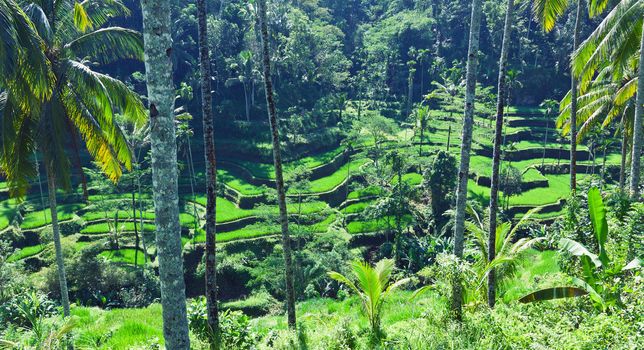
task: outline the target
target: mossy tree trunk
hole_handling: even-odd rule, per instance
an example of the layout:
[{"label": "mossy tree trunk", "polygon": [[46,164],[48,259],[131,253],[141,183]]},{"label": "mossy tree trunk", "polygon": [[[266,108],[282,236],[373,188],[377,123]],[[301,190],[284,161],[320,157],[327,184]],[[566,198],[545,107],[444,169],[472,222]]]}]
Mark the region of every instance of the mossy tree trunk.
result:
[{"label": "mossy tree trunk", "polygon": [[634,119],[633,132],[632,156],[631,169],[631,178],[630,189],[631,197],[634,201],[638,201],[640,197],[640,193],[639,189],[640,181],[641,161],[643,124],[642,120],[644,111],[644,29],[642,33],[640,48],[641,46],[638,76],[638,80],[635,115]]},{"label": "mossy tree trunk", "polygon": [[51,163],[46,159],[46,166],[45,166],[48,183],[49,201],[51,216],[51,221],[55,254],[58,276],[61,298],[61,302],[63,309],[64,318],[70,316],[70,305],[64,260],[62,249],[59,224],[57,214],[56,181],[56,176]]},{"label": "mossy tree trunk", "polygon": [[216,252],[216,195],[217,191],[216,164],[214,133],[214,118],[212,112],[211,67],[208,46],[208,36],[206,19],[206,5],[205,0],[197,0],[199,36],[200,68],[203,126],[206,168],[206,191],[207,195],[206,216],[206,247],[205,251],[206,271],[205,276],[208,323],[211,329],[218,335],[217,277]]},{"label": "mossy tree trunk", "polygon": [[[496,254],[496,237],[499,185],[499,171],[501,160],[501,147],[503,131],[504,113],[504,93],[506,90],[506,83],[507,61],[509,47],[511,39],[512,23],[514,8],[514,0],[508,0],[504,27],[502,48],[499,63],[498,90],[495,133],[493,152],[493,163],[491,179],[491,189],[489,207],[488,255],[488,261],[492,263]],[[487,298],[489,307],[494,307],[496,296],[496,276],[495,271],[493,268],[488,274],[488,285]]]},{"label": "mossy tree trunk", "polygon": [[[577,108],[578,82],[576,77],[571,71],[571,88],[570,136],[571,137],[570,144],[570,188],[575,193],[577,185],[576,170],[577,158]],[[581,15],[583,3],[582,0],[577,0],[577,6],[575,24],[573,38],[573,52],[577,51],[579,43]]]},{"label": "mossy tree trunk", "polygon": [[155,211],[156,238],[161,286],[161,301],[163,312],[163,330],[166,349],[190,349],[190,343],[186,308],[185,287],[179,217],[176,131],[174,116],[174,89],[172,77],[171,7],[169,0],[141,0],[143,19],[143,28],[147,85],[150,114],[150,134],[152,157],[152,174]]},{"label": "mossy tree trunk", "polygon": [[265,87],[265,92],[267,103],[268,115],[271,129],[277,192],[279,208],[285,271],[286,298],[288,322],[289,328],[295,329],[296,325],[294,281],[290,234],[289,234],[287,210],[280,147],[279,130],[276,112],[271,75],[269,48],[269,40],[267,18],[266,0],[259,0],[259,18],[261,29],[262,45],[263,67],[263,72]]},{"label": "mossy tree trunk", "polygon": [[[469,37],[469,43],[467,63],[466,84],[466,95],[461,147],[461,159],[458,178],[456,206],[456,212],[454,234],[454,253],[458,258],[462,258],[463,254],[464,234],[464,225],[467,194],[468,178],[474,118],[474,105],[478,65],[478,57],[481,17],[482,13],[481,6],[481,0],[472,0],[471,23]],[[463,294],[460,276],[455,276],[452,285],[452,310],[456,319],[461,321],[462,317],[462,302]]]}]

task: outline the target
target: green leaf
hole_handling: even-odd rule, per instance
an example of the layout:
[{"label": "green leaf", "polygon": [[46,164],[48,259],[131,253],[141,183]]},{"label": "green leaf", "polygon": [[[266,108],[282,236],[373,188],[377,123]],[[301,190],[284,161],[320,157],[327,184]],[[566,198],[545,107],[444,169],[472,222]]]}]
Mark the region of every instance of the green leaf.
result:
[{"label": "green leaf", "polygon": [[563,298],[568,298],[582,296],[588,294],[586,290],[576,287],[568,286],[566,287],[558,287],[543,289],[529,294],[518,300],[522,303],[529,303],[534,302],[551,300]]},{"label": "green leaf", "polygon": [[635,258],[630,262],[623,268],[622,267],[622,271],[632,270],[633,269],[637,269],[641,268],[641,261],[639,258]]},{"label": "green leaf", "polygon": [[592,253],[585,247],[580,243],[566,238],[562,238],[559,243],[560,249],[567,251],[571,254],[575,256],[587,256],[593,263],[597,267],[601,267],[602,263],[596,255]]},{"label": "green leaf", "polygon": [[599,257],[600,261],[605,265],[608,265],[609,259],[606,252],[605,247],[608,234],[608,226],[606,216],[606,210],[604,206],[600,190],[593,186],[588,193],[588,203],[590,218],[599,247],[600,252]]},{"label": "green leaf", "polygon": [[548,32],[552,30],[558,18],[564,14],[569,5],[569,0],[534,0],[533,3],[532,10],[535,20],[540,23],[544,31]]},{"label": "green leaf", "polygon": [[74,7],[74,11],[73,15],[74,20],[74,24],[80,32],[86,32],[87,30],[92,28],[92,24],[86,11],[84,7],[81,3],[75,2]]}]

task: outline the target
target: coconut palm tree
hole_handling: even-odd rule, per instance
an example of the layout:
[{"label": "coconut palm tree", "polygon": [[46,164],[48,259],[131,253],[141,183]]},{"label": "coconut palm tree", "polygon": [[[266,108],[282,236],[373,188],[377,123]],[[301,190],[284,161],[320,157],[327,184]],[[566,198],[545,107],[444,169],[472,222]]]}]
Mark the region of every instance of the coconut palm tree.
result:
[{"label": "coconut palm tree", "polygon": [[[463,125],[460,160],[459,177],[457,188],[454,233],[454,253],[458,258],[462,258],[463,254],[465,213],[467,196],[468,177],[469,173],[473,126],[474,122],[474,104],[478,66],[478,54],[480,31],[480,25],[482,12],[481,5],[481,0],[472,0],[472,7],[467,65],[465,109]],[[452,288],[452,309],[457,320],[462,320],[462,287],[459,275],[454,280]]]},{"label": "coconut palm tree", "polygon": [[545,109],[546,123],[543,151],[542,161],[541,165],[543,169],[545,163],[546,147],[548,140],[548,135],[550,119],[559,109],[559,102],[551,99],[548,99],[543,101],[540,105],[540,107]]},{"label": "coconut palm tree", "polygon": [[[126,7],[118,1],[106,3],[98,1],[86,1],[82,3],[60,0],[55,5],[48,1],[43,8],[36,1],[26,5],[25,12],[42,41],[42,49],[51,63],[52,89],[51,94],[39,100],[32,100],[9,89],[3,95],[3,121],[5,125],[3,137],[3,166],[13,194],[24,195],[28,182],[35,172],[33,159],[28,156],[36,146],[40,148],[48,181],[52,227],[63,309],[65,316],[69,315],[69,303],[57,215],[56,192],[57,187],[70,188],[69,158],[66,142],[80,134],[87,149],[107,176],[115,182],[122,174],[123,168],[132,169],[132,155],[123,134],[115,120],[115,115],[117,111],[139,124],[145,120],[144,108],[138,96],[127,88],[123,83],[107,75],[95,72],[83,61],[77,57],[88,57],[100,63],[109,63],[126,58],[142,59],[142,42],[140,34],[134,31],[118,27],[103,27],[110,17],[129,14]],[[31,110],[21,107],[26,100],[33,104]]]},{"label": "coconut palm tree", "polygon": [[[632,78],[629,83],[624,85],[624,89],[620,101],[625,101],[628,95],[632,96],[637,93],[634,113],[630,191],[633,199],[638,200],[640,195],[639,190],[641,163],[643,117],[644,111],[644,71],[642,64],[644,60],[644,34],[642,28],[644,21],[644,2],[637,0],[623,0],[618,3],[608,14],[596,29],[574,54],[572,63],[574,76],[580,77],[582,84],[589,83],[602,68],[608,64],[615,80],[629,70],[638,74],[632,74]],[[608,5],[603,4],[602,10]],[[608,1],[598,1],[602,4]]]},{"label": "coconut palm tree", "polygon": [[347,286],[360,297],[364,312],[368,319],[370,324],[372,335],[377,339],[381,336],[382,332],[380,324],[382,315],[382,308],[388,296],[397,289],[410,281],[409,277],[390,283],[392,273],[394,268],[394,261],[390,259],[385,259],[376,263],[374,267],[370,266],[367,262],[356,261],[351,264],[353,278],[347,277],[337,272],[332,271],[328,273],[329,277]]},{"label": "coconut palm tree", "polygon": [[[625,183],[626,161],[633,138],[633,129],[635,109],[635,88],[638,80],[630,67],[618,75],[614,75],[611,64],[607,62],[594,79],[582,91],[581,95],[577,99],[579,107],[577,121],[581,124],[577,137],[577,143],[581,142],[590,130],[597,125],[605,128],[619,121],[617,132],[621,132],[622,142],[622,147],[620,173],[620,188],[624,188]],[[561,111],[556,125],[564,135],[570,130],[569,115],[570,107],[570,92],[562,100]]]},{"label": "coconut palm tree", "polygon": [[[540,23],[543,29],[547,32],[551,31],[554,27],[557,19],[562,17],[572,2],[566,0],[534,0],[532,3],[532,8],[535,19]],[[571,123],[570,132],[570,190],[575,192],[577,183],[576,175],[577,143],[577,123]],[[585,2],[584,0],[575,0],[576,8],[575,22],[573,36],[573,54],[578,50],[580,42],[580,32],[582,8]],[[571,97],[570,110],[570,120],[577,120],[577,116],[578,108],[577,104],[578,90],[578,75],[574,74],[574,69],[571,75],[571,86],[570,93]],[[603,12],[606,8],[608,4],[609,0],[588,0],[588,13],[591,18]]]},{"label": "coconut palm tree", "polygon": [[[480,256],[475,265],[477,286],[482,285],[486,275],[488,276],[487,302],[490,303],[490,290],[494,290],[494,296],[496,299],[496,288],[498,283],[496,277],[491,281],[496,284],[490,288],[489,284],[490,282],[489,275],[499,269],[499,280],[507,279],[512,276],[523,253],[544,239],[543,237],[533,238],[523,238],[515,240],[518,231],[526,226],[534,214],[538,213],[542,209],[539,207],[531,210],[527,213],[513,226],[511,222],[502,223],[496,226],[493,232],[489,229],[489,221],[486,226],[485,220],[480,217],[474,210],[471,210],[473,219],[466,222],[466,229],[471,234]],[[495,239],[491,240],[487,237],[491,234],[495,235]],[[494,256],[490,259],[490,249],[494,252]],[[490,243],[495,243],[491,246],[490,247]]]},{"label": "coconut palm tree", "polygon": [[146,73],[151,126],[150,133],[152,155],[152,174],[155,211],[156,238],[161,286],[161,301],[163,312],[163,331],[166,349],[190,349],[190,343],[187,316],[183,268],[182,247],[180,233],[178,195],[177,154],[174,115],[174,104],[175,96],[172,75],[171,0],[141,0],[143,19]]},{"label": "coconut palm tree", "polygon": [[208,323],[213,333],[218,334],[217,278],[216,255],[216,198],[217,188],[216,165],[214,133],[214,119],[212,111],[212,98],[210,56],[208,46],[208,36],[206,18],[206,7],[205,0],[197,0],[199,39],[199,50],[202,103],[202,110],[206,171],[206,193],[207,197],[206,214],[206,247],[205,251],[206,271],[205,276]]},{"label": "coconut palm tree", "polygon": [[[499,171],[501,160],[504,112],[505,92],[509,92],[506,79],[508,50],[511,38],[512,25],[512,21],[514,10],[514,0],[508,0],[507,4],[505,21],[504,25],[503,40],[499,65],[498,88],[495,135],[493,150],[493,162],[491,180],[491,187],[489,207],[489,225],[488,260],[491,261],[495,258],[496,251],[491,248],[496,246],[495,242],[497,226],[498,195],[499,191]],[[496,296],[495,270],[493,268],[488,274],[488,306],[494,307]]]},{"label": "coconut palm tree", "polygon": [[415,126],[419,132],[420,136],[419,149],[419,156],[422,156],[422,147],[425,137],[424,133],[428,126],[429,118],[429,113],[430,111],[429,106],[419,106],[414,112],[414,116],[416,120]]},{"label": "coconut palm tree", "polygon": [[282,161],[280,148],[279,129],[277,122],[276,108],[273,93],[269,49],[269,37],[268,32],[266,0],[258,0],[258,11],[261,30],[263,67],[263,73],[269,120],[271,128],[275,173],[276,177],[275,179],[278,196],[278,203],[279,207],[283,250],[285,270],[286,297],[288,324],[290,329],[294,329],[296,325],[294,280],[293,273],[293,266],[291,252],[291,243],[288,225],[288,218],[282,166]]}]

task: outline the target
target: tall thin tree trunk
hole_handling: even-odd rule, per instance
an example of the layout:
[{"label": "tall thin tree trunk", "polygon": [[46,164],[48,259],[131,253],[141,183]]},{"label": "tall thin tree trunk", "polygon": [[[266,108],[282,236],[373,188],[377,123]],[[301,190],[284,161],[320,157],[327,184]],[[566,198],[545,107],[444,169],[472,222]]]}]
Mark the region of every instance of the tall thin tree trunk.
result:
[{"label": "tall thin tree trunk", "polygon": [[[459,258],[463,258],[464,232],[464,226],[467,195],[468,178],[474,118],[474,105],[478,65],[478,57],[481,17],[482,13],[481,8],[481,0],[472,0],[471,24],[469,38],[469,43],[467,64],[465,108],[463,126],[461,148],[461,156],[459,172],[459,179],[457,191],[454,238],[454,254]],[[454,279],[452,289],[452,309],[457,320],[462,320],[462,293],[461,276],[457,275]]]},{"label": "tall thin tree trunk", "polygon": [[58,223],[56,191],[56,176],[52,167],[48,160],[45,160],[46,164],[45,168],[46,170],[48,183],[49,201],[51,216],[51,220],[55,253],[58,274],[60,291],[64,317],[70,316],[70,305],[64,260],[62,249],[59,225]]},{"label": "tall thin tree trunk", "polygon": [[604,144],[603,146],[602,163],[600,179],[600,189],[603,189],[603,186],[605,178],[606,157],[607,145],[607,144]]},{"label": "tall thin tree trunk", "polygon": [[261,28],[263,60],[263,71],[267,104],[268,108],[268,115],[271,128],[275,170],[276,176],[276,184],[278,195],[283,251],[285,267],[286,297],[288,324],[290,329],[295,329],[296,325],[295,302],[295,298],[293,274],[293,266],[291,252],[291,244],[288,226],[288,220],[282,166],[279,135],[279,131],[277,121],[276,108],[273,93],[273,88],[271,78],[271,72],[269,50],[269,38],[268,33],[266,0],[259,0],[259,17]]},{"label": "tall thin tree trunk", "polygon": [[143,211],[143,203],[141,191],[141,185],[140,178],[137,178],[137,183],[138,191],[137,189],[138,194],[137,194],[139,202],[139,219],[141,231],[141,239],[144,257],[144,265],[146,265],[148,261],[148,254],[146,241],[145,234],[144,220]]},{"label": "tall thin tree trunk", "polygon": [[631,158],[631,174],[630,191],[631,197],[634,201],[638,201],[640,197],[640,189],[639,191],[640,179],[641,161],[643,124],[642,120],[644,112],[644,30],[642,32],[640,56],[638,76],[637,98],[634,121],[633,128],[633,140]]},{"label": "tall thin tree trunk", "polygon": [[414,80],[415,68],[411,67],[409,68],[408,85],[408,95],[407,100],[406,113],[405,117],[409,116],[411,112],[411,108],[413,100],[413,90]]},{"label": "tall thin tree trunk", "polygon": [[[578,93],[577,88],[578,81],[573,72],[571,70],[571,100],[570,123],[570,170],[570,189],[575,193],[577,185],[577,180],[576,176],[577,171],[576,167],[577,159],[577,97]],[[577,51],[579,43],[581,20],[581,16],[583,3],[582,0],[577,0],[577,8],[574,31],[573,44],[573,52]]]},{"label": "tall thin tree trunk", "polygon": [[596,159],[596,147],[594,139],[591,143],[591,146],[589,150],[590,154],[591,158],[592,156],[591,175],[593,175],[595,174]]},{"label": "tall thin tree trunk", "polygon": [[174,89],[172,75],[171,7],[169,0],[141,0],[143,23],[146,74],[150,115],[150,133],[152,156],[152,173],[155,210],[156,239],[161,287],[161,300],[163,315],[163,330],[166,349],[190,349],[190,343],[186,308],[185,287],[179,217],[176,133],[174,119]]},{"label": "tall thin tree trunk", "polygon": [[545,165],[546,147],[547,143],[548,135],[549,119],[546,119],[546,128],[545,133],[543,150],[542,161],[542,170],[543,172],[544,163]]},{"label": "tall thin tree trunk", "polygon": [[[504,28],[502,48],[499,63],[498,90],[495,132],[494,146],[493,151],[493,165],[491,179],[491,189],[489,207],[488,257],[488,262],[492,262],[495,258],[496,254],[496,236],[499,186],[499,173],[502,136],[504,117],[504,95],[506,82],[507,62],[508,52],[511,39],[512,22],[514,7],[514,0],[508,0]],[[494,307],[496,298],[496,274],[493,268],[488,274],[488,290],[487,295],[489,307]]]},{"label": "tall thin tree trunk", "polygon": [[208,323],[211,329],[218,335],[218,324],[217,285],[216,244],[216,194],[217,190],[216,161],[214,134],[214,118],[212,112],[212,99],[211,76],[210,57],[208,47],[208,36],[206,19],[206,5],[205,0],[197,0],[199,35],[200,70],[202,101],[202,111],[206,169],[206,191],[207,195],[206,216],[206,247],[205,251],[206,271],[205,276]]},{"label": "tall thin tree trunk", "polygon": [[195,219],[194,229],[196,234],[197,229],[200,225],[200,220],[197,208],[196,200],[195,187],[197,183],[196,173],[194,169],[194,164],[191,147],[190,138],[187,139],[188,151],[189,168],[190,176],[190,180],[192,199],[193,215]]},{"label": "tall thin tree trunk", "polygon": [[627,145],[628,137],[625,126],[625,120],[626,116],[622,115],[621,127],[622,131],[622,141],[621,152],[620,167],[620,171],[619,186],[621,191],[623,191],[625,187],[626,177],[626,161],[628,151],[627,150]]},{"label": "tall thin tree trunk", "polygon": [[[138,265],[138,257],[140,241],[137,225],[136,202],[136,198],[135,191],[136,193],[135,180],[134,176],[131,181],[132,188],[131,195],[132,207],[133,221],[135,237],[135,255],[134,264],[136,268]],[[143,227],[140,228],[143,230]]]}]

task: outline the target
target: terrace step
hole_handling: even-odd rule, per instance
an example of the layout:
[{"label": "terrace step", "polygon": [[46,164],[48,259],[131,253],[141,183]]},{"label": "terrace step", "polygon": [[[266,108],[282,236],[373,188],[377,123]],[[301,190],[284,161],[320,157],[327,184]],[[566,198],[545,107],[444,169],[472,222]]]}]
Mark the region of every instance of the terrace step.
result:
[{"label": "terrace step", "polygon": [[[529,149],[522,149],[514,151],[509,151],[505,153],[506,160],[517,161],[536,159],[543,158],[544,154],[543,148],[531,148]],[[566,159],[566,158],[570,151],[565,149],[545,148],[545,158],[555,158]],[[481,145],[481,147],[474,150],[477,155],[492,158],[493,154],[493,149],[491,146]],[[577,161],[586,161],[592,159],[589,152],[585,150],[577,150]]]}]

